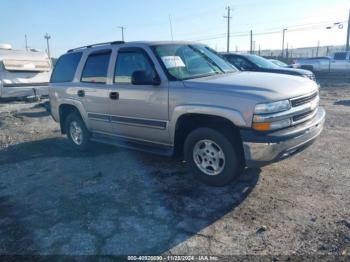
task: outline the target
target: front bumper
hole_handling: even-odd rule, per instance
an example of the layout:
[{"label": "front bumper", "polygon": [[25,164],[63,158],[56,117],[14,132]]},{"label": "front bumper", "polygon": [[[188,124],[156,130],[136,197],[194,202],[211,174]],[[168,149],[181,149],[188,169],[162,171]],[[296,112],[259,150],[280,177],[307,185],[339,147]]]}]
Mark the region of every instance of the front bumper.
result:
[{"label": "front bumper", "polygon": [[319,107],[315,116],[310,120],[304,123],[285,129],[280,130],[272,133],[262,133],[249,129],[242,129],[241,134],[243,145],[245,159],[247,167],[259,167],[282,160],[301,151],[313,143],[323,130],[326,112],[323,108]]}]

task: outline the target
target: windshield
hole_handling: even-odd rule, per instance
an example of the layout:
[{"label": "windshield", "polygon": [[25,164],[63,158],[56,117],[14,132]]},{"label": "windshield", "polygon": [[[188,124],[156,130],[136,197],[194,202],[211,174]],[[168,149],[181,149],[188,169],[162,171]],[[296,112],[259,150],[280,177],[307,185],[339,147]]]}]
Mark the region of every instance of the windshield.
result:
[{"label": "windshield", "polygon": [[237,71],[237,69],[209,48],[203,45],[170,44],[166,45],[159,45],[154,47],[155,53],[159,57],[170,76],[171,76],[177,80],[182,80],[220,74],[228,73]]},{"label": "windshield", "polygon": [[246,57],[247,59],[256,65],[261,68],[268,69],[277,69],[280,67],[270,61],[266,59],[256,55],[250,55]]},{"label": "windshield", "polygon": [[287,67],[288,65],[281,61],[277,60],[270,60],[271,62],[281,67]]}]

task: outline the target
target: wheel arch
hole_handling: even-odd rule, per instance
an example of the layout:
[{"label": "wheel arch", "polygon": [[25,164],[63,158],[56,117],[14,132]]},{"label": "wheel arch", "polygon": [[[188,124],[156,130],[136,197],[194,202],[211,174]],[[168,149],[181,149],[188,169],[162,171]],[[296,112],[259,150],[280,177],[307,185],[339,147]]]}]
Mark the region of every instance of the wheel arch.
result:
[{"label": "wheel arch", "polygon": [[175,150],[175,154],[179,155],[183,153],[183,148],[185,140],[189,133],[193,130],[199,127],[207,127],[222,131],[223,132],[228,135],[228,136],[238,149],[239,153],[243,155],[243,146],[240,134],[240,127],[245,126],[245,123],[242,116],[240,120],[239,118],[238,124],[233,121],[232,118],[228,118],[226,114],[215,114],[207,112],[202,111],[202,112],[195,111],[189,112],[188,111],[177,116],[173,129],[173,139]]},{"label": "wheel arch", "polygon": [[63,134],[67,133],[66,132],[65,121],[67,117],[70,113],[75,112],[79,114],[87,127],[88,129],[87,120],[87,115],[83,109],[81,108],[82,106],[78,104],[74,101],[66,101],[65,103],[61,103],[58,108],[61,132]]}]

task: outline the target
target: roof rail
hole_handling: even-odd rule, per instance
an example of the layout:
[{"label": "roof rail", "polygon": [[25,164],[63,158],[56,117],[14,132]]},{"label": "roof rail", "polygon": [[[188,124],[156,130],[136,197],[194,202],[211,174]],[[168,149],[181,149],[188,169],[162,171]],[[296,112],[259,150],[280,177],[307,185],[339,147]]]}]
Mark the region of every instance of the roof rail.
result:
[{"label": "roof rail", "polygon": [[122,41],[114,41],[110,42],[106,42],[94,44],[84,46],[76,48],[71,49],[66,52],[72,52],[77,50],[89,48],[98,46],[109,45],[114,45],[123,44],[126,42]]}]

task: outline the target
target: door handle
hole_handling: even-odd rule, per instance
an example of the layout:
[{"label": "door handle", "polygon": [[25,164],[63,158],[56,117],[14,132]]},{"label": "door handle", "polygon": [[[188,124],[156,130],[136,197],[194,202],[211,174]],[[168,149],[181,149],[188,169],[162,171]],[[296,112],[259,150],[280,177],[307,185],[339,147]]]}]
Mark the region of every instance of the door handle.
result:
[{"label": "door handle", "polygon": [[78,89],[77,94],[79,97],[84,97],[85,95],[85,91],[83,90],[79,90]]},{"label": "door handle", "polygon": [[110,92],[109,96],[110,98],[110,99],[114,100],[118,100],[119,98],[119,93],[117,92]]}]

